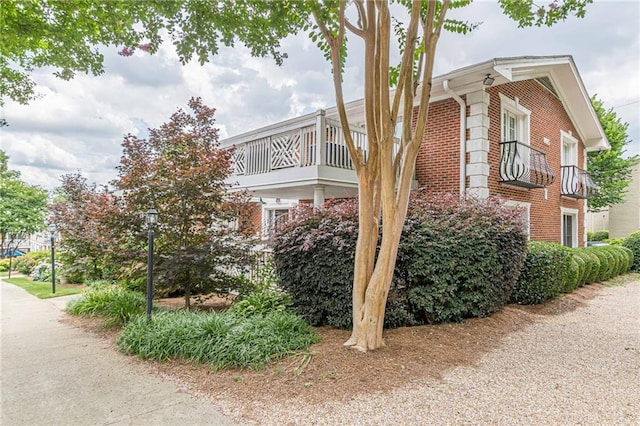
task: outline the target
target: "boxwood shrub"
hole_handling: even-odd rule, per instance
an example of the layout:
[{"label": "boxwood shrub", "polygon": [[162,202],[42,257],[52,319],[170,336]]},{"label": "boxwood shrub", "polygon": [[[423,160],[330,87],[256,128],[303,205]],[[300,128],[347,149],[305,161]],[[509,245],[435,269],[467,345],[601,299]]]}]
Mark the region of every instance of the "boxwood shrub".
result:
[{"label": "boxwood shrub", "polygon": [[630,270],[636,272],[640,272],[640,231],[636,231],[624,239],[623,246],[630,250],[633,255],[633,260],[631,265]]},{"label": "boxwood shrub", "polygon": [[609,237],[609,231],[605,230],[602,231],[588,232],[587,233],[587,240],[590,241],[603,241],[608,239]]},{"label": "boxwood shrub", "polygon": [[[504,207],[499,200],[461,200],[456,196],[419,193],[412,197],[399,248],[396,268],[386,307],[385,326],[389,327],[460,320],[467,317],[484,316],[500,308],[509,301],[518,275],[523,264],[526,248],[526,233],[520,212]],[[274,262],[282,286],[292,297],[294,309],[312,324],[350,327],[352,320],[352,296],[353,262],[358,229],[357,204],[354,200],[343,200],[327,204],[324,209],[301,208],[277,232],[272,242]]]},{"label": "boxwood shrub", "polygon": [[520,304],[538,304],[557,296],[560,292],[564,290],[567,282],[571,279],[572,261],[572,250],[557,243],[534,241],[529,241],[524,267],[518,279],[516,287],[513,293],[513,300]]}]

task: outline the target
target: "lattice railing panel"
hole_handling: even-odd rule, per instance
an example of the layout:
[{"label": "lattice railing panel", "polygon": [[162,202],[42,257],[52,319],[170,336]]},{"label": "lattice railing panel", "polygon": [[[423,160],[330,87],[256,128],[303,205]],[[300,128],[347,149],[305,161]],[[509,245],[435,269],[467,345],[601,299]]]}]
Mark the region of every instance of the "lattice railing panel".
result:
[{"label": "lattice railing panel", "polygon": [[301,139],[300,130],[271,137],[271,169],[278,169],[296,166],[300,165],[300,147]]},{"label": "lattice railing panel", "polygon": [[243,145],[235,148],[232,158],[233,168],[233,174],[238,175],[244,175],[246,170],[246,163],[245,146]]}]

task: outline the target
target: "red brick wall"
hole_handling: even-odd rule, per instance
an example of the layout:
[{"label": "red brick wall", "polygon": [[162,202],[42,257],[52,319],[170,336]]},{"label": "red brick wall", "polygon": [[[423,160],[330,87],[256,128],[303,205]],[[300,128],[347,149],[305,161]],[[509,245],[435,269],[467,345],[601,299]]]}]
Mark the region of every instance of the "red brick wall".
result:
[{"label": "red brick wall", "polygon": [[429,191],[440,192],[447,192],[459,194],[460,168],[459,164],[460,138],[460,108],[458,103],[452,99],[442,101],[430,104],[426,130],[424,134],[421,149],[417,159],[416,168],[416,176],[419,187],[426,187]]},{"label": "red brick wall", "polygon": [[[487,88],[490,95],[489,116],[489,137],[490,143],[489,162],[490,168],[489,183],[490,195],[498,195],[516,201],[531,203],[530,218],[531,239],[556,242],[561,242],[561,207],[569,208],[578,210],[578,244],[583,246],[584,224],[584,201],[561,196],[561,136],[560,131],[571,132],[572,136],[579,140],[578,157],[579,166],[583,165],[583,145],[560,100],[533,79]],[[544,189],[525,189],[499,183],[500,146],[501,130],[500,98],[499,92],[510,98],[519,97],[519,104],[531,111],[530,124],[530,142],[532,146],[545,152],[547,160],[555,176],[555,182],[546,188],[546,200]],[[428,123],[416,166],[416,176],[419,186],[435,192],[459,193],[459,105],[452,99],[430,104]],[[545,137],[551,142],[547,146],[543,141]]]},{"label": "red brick wall", "polygon": [[[583,245],[584,215],[584,201],[561,196],[561,130],[571,132],[572,136],[579,140],[578,155],[578,165],[583,165],[583,145],[560,100],[533,79],[489,88],[486,91],[490,94],[489,117],[489,135],[490,145],[489,160],[490,170],[489,183],[490,193],[518,201],[531,203],[530,219],[531,239],[556,242],[561,242],[561,207],[578,209],[578,244]],[[525,189],[499,183],[500,148],[499,144],[501,136],[501,108],[499,92],[510,98],[519,97],[519,104],[531,111],[530,122],[530,142],[532,146],[545,152],[547,161],[555,176],[555,181],[546,188],[547,195],[545,200],[545,189]],[[543,138],[549,139],[550,145],[543,143]]]},{"label": "red brick wall", "polygon": [[255,204],[248,204],[247,209],[240,212],[239,221],[239,229],[243,234],[248,235],[254,235],[260,232],[262,224],[262,205],[257,203]]}]

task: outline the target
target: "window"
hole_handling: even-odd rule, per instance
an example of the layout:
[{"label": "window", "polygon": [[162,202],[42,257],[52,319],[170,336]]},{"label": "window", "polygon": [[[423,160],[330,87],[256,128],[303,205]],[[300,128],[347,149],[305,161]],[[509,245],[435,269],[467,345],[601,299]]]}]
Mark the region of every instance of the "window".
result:
[{"label": "window", "polygon": [[561,208],[561,242],[564,246],[571,247],[577,247],[578,243],[577,233],[578,223],[578,211],[574,209]]},{"label": "window", "polygon": [[531,112],[519,104],[519,98],[512,99],[500,93],[501,107],[501,140],[505,142],[510,141],[516,141],[529,144],[530,138],[530,118]]},{"label": "window", "polygon": [[505,207],[512,209],[517,209],[522,212],[525,223],[527,235],[530,240],[530,211],[531,203],[526,202],[522,202],[510,200],[505,203]]},{"label": "window", "polygon": [[561,166],[578,166],[578,140],[569,133],[562,131],[561,132],[562,147],[561,162]]}]

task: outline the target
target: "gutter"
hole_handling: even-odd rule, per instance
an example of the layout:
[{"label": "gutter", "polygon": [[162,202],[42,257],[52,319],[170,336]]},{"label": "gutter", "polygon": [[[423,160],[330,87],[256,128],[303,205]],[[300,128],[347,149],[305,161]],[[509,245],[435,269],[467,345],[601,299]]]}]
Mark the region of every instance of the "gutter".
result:
[{"label": "gutter", "polygon": [[460,175],[459,190],[461,199],[465,196],[466,186],[466,102],[450,88],[448,84],[449,80],[445,80],[442,82],[444,91],[450,95],[453,99],[457,101],[460,106]]}]

